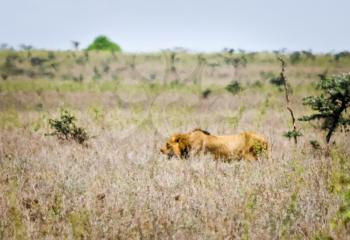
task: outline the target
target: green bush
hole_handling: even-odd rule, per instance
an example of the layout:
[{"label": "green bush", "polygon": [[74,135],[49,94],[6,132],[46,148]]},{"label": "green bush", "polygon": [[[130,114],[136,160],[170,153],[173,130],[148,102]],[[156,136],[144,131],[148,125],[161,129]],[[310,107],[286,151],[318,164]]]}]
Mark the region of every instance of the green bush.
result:
[{"label": "green bush", "polygon": [[350,52],[346,51],[342,51],[344,52],[340,52],[334,55],[335,62],[336,61],[340,61],[342,59],[350,58]]},{"label": "green bush", "polygon": [[283,134],[283,136],[288,138],[289,139],[297,137],[303,136],[301,132],[297,130],[290,130],[286,132]]},{"label": "green bush", "polygon": [[284,85],[284,79],[279,76],[278,77],[274,77],[270,79],[270,83],[273,85],[278,86],[276,87],[280,87]]},{"label": "green bush", "polygon": [[302,51],[296,51],[290,54],[289,59],[290,57],[290,62],[293,64],[298,64],[296,63],[303,62],[305,60],[315,60],[316,58],[314,54],[310,51],[305,51],[306,50]]},{"label": "green bush", "polygon": [[235,81],[233,81],[225,87],[226,90],[230,92],[230,93],[234,95],[238,93],[242,90],[242,88],[239,82]]},{"label": "green bush", "polygon": [[89,137],[85,129],[81,127],[77,127],[75,123],[76,117],[67,110],[62,110],[60,117],[60,119],[49,119],[49,125],[54,131],[47,135],[56,136],[61,140],[73,140],[79,143],[80,144],[84,144],[89,138]]},{"label": "green bush", "polygon": [[98,36],[93,42],[93,43],[88,46],[87,50],[91,50],[108,51],[117,52],[121,52],[121,49],[119,45],[115,43],[110,40],[105,36]]}]

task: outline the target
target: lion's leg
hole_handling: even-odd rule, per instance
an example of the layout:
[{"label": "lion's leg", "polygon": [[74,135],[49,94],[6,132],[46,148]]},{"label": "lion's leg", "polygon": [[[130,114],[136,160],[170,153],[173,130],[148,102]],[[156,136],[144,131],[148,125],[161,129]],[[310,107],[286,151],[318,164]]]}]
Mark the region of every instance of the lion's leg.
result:
[{"label": "lion's leg", "polygon": [[244,154],[244,159],[250,161],[256,161],[258,159],[256,155],[252,153],[248,153]]},{"label": "lion's leg", "polygon": [[180,159],[184,159],[185,156],[184,156],[179,148],[174,148],[173,151],[176,157]]}]

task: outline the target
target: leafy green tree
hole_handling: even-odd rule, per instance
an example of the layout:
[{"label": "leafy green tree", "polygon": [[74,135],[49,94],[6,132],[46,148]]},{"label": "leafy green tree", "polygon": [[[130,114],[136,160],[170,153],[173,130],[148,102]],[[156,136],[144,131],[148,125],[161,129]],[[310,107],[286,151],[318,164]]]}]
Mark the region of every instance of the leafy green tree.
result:
[{"label": "leafy green tree", "polygon": [[99,36],[88,46],[87,50],[93,50],[108,51],[117,52],[121,52],[121,49],[119,45],[115,43],[110,40],[105,36]]},{"label": "leafy green tree", "polygon": [[346,116],[346,111],[350,104],[350,74],[342,74],[340,75],[328,76],[321,78],[317,86],[323,93],[319,96],[309,96],[303,99],[305,105],[309,106],[316,112],[309,116],[305,116],[298,120],[304,121],[321,120],[322,122],[321,129],[328,131],[326,137],[327,144],[329,142],[333,134],[339,126],[342,126],[347,132],[350,125],[350,115]]}]

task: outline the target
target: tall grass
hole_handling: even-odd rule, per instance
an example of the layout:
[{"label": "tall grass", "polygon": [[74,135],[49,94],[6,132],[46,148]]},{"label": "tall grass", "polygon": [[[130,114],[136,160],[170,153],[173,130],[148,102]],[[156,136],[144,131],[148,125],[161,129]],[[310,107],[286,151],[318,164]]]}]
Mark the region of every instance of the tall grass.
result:
[{"label": "tall grass", "polygon": [[[343,210],[348,211],[345,197],[348,190],[350,145],[348,133],[337,132],[329,151],[322,142],[323,134],[305,122],[299,125],[303,134],[296,146],[281,135],[288,129],[288,112],[284,109],[283,93],[262,78],[260,72],[275,71],[278,75],[278,63],[271,57],[264,57],[259,54],[254,62],[241,71],[240,82],[245,88],[234,96],[223,88],[231,81],[230,70],[225,68],[215,70],[213,76],[209,71],[203,75],[202,84],[183,83],[163,85],[158,77],[153,83],[132,79],[129,72],[124,74],[120,81],[81,81],[54,79],[12,79],[0,82],[0,239],[63,239],[261,239],[348,239],[349,227]],[[169,160],[160,154],[159,148],[171,133],[187,131],[198,127],[206,129],[213,134],[232,134],[247,130],[257,131],[267,136],[271,149],[271,158],[253,162],[242,161],[229,163],[216,162],[209,156],[193,157],[185,161],[174,159]],[[85,147],[70,141],[59,140],[53,136],[45,136],[50,130],[47,120],[58,117],[60,107],[68,107],[76,116],[78,125],[88,130],[92,137]],[[309,110],[301,104],[301,98],[316,90],[312,87],[323,67],[316,64],[309,66],[296,64],[287,69],[290,83],[295,90],[290,104],[298,114],[308,114]],[[185,59],[178,71],[191,72],[191,55],[184,54]],[[106,52],[106,56],[90,56],[90,62],[96,62],[111,57]],[[200,94],[208,85],[213,91],[205,100]],[[152,56],[141,55],[136,58],[158,61],[158,55]],[[153,73],[151,64],[145,63],[136,66]],[[309,140],[317,140],[322,148],[314,149]],[[341,71],[342,67],[330,64],[329,71]],[[66,53],[55,53],[56,57],[64,57]],[[258,79],[262,84],[252,85]],[[212,55],[212,61],[219,57]],[[156,69],[162,67],[154,63]]]}]

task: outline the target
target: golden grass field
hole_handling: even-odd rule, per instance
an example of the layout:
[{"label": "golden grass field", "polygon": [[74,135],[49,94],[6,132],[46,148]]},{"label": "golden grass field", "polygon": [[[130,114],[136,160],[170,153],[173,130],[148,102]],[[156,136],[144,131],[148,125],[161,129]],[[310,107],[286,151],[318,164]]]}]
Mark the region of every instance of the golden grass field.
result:
[{"label": "golden grass field", "polygon": [[[280,66],[273,53],[261,53],[247,55],[247,66],[235,69],[224,64],[220,54],[207,54],[202,56],[206,62],[201,64],[196,54],[178,53],[176,63],[176,74],[169,70],[169,63],[162,54],[126,54],[92,53],[86,58],[85,52],[58,52],[32,51],[31,57],[38,56],[49,59],[51,53],[55,57],[39,66],[31,65],[26,52],[18,53],[19,57],[11,62],[18,68],[25,71],[0,80],[0,239],[350,239],[349,225],[342,222],[339,209],[344,207],[343,192],[349,189],[350,151],[349,133],[337,131],[328,150],[324,142],[324,133],[308,122],[296,122],[303,134],[297,145],[282,135],[292,127],[283,92],[269,82],[270,78],[279,74]],[[214,161],[210,156],[193,157],[185,161],[163,157],[158,150],[172,132],[186,132],[199,127],[215,134],[234,134],[247,130],[259,132],[267,137],[271,148],[271,157],[254,162],[238,161],[227,163]],[[349,71],[350,63],[347,59],[335,62],[329,55],[318,55],[315,60],[303,60],[295,65],[288,62],[286,75],[293,91],[290,96],[292,108],[298,118],[312,111],[302,104],[302,97],[320,94],[315,87],[319,74],[326,71],[331,74]],[[52,132],[47,120],[59,117],[61,107],[69,110],[77,117],[77,124],[85,128],[91,137],[86,146],[70,141],[63,141],[45,134]],[[237,80],[244,89],[234,95],[224,89],[231,80]],[[4,65],[9,52],[2,51],[0,55],[0,64]],[[318,140],[322,149],[313,148],[309,140]],[[207,99],[201,96],[206,89],[212,90]]]}]

